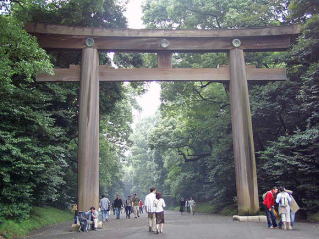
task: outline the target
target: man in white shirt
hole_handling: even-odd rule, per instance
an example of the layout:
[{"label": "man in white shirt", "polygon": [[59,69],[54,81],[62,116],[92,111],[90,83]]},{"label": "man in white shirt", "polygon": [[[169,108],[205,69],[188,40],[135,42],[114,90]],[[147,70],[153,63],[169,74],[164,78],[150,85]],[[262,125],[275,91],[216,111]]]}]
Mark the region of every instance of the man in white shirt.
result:
[{"label": "man in white shirt", "polygon": [[102,221],[104,222],[108,220],[108,213],[110,204],[110,200],[104,195],[102,195],[102,199],[100,201],[100,207],[102,215]]},{"label": "man in white shirt", "polygon": [[153,187],[151,189],[150,187],[150,192],[145,198],[144,203],[146,211],[148,214],[148,219],[149,231],[152,232],[152,231],[155,232],[156,230],[156,215],[155,217],[156,208],[154,204],[154,202],[156,198],[156,189],[157,188]]}]

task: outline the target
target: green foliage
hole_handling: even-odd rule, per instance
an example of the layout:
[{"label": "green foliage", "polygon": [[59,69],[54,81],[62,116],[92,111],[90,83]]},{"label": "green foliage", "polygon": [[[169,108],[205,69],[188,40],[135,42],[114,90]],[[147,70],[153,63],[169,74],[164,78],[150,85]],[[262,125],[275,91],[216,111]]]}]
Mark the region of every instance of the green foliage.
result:
[{"label": "green foliage", "polygon": [[11,220],[7,220],[3,223],[0,224],[0,235],[8,239],[25,236],[33,230],[35,230],[45,226],[59,223],[72,220],[73,215],[72,215],[71,211],[64,211],[49,207],[33,207],[31,213],[31,217],[22,221],[18,222]]},{"label": "green foliage", "polygon": [[317,222],[315,223],[319,222],[319,213],[317,213],[309,215],[308,220],[312,222]]},{"label": "green foliage", "polygon": [[308,211],[318,211],[318,197],[313,195],[318,195],[318,191],[319,187],[317,178],[319,173],[318,164],[317,160],[319,155],[319,129],[312,128],[304,131],[298,131],[288,136],[281,136],[274,142],[261,152],[261,159],[266,161],[263,165],[260,175],[265,175],[272,178],[272,181],[277,185],[284,185],[288,188],[296,193],[296,198],[301,204],[301,205],[306,207]]},{"label": "green foliage", "polygon": [[[112,0],[80,1],[34,1],[11,1],[6,16],[0,16],[0,58],[0,73],[1,77],[0,92],[1,99],[0,104],[0,196],[0,221],[7,219],[27,219],[32,205],[39,205],[48,204],[64,208],[70,203],[76,203],[77,185],[77,137],[78,99],[79,85],[72,83],[35,83],[34,76],[39,73],[52,73],[51,60],[56,67],[67,67],[71,64],[79,64],[81,59],[81,51],[70,51],[52,50],[48,51],[49,56],[38,45],[35,38],[26,33],[22,28],[23,24],[29,21],[80,26],[92,26],[112,28],[125,27],[126,21],[122,13],[123,6]],[[106,130],[110,131],[107,142],[101,135],[101,146],[103,159],[110,159],[113,171],[107,171],[102,167],[102,182],[110,182],[104,178],[111,178],[112,184],[105,184],[109,186],[114,185],[114,181],[120,177],[117,173],[120,169],[120,154],[114,153],[114,149],[123,152],[123,147],[116,144],[125,144],[130,130],[129,123],[131,121],[130,110],[131,95],[143,88],[138,84],[132,92],[126,92],[122,83],[100,83],[100,105],[101,123],[109,123],[108,128],[100,127],[104,135]],[[103,51],[100,55],[100,62],[104,64],[111,63]],[[119,110],[120,106],[116,107],[116,102],[121,102],[127,111]],[[117,125],[116,129],[111,128],[112,124]],[[111,119],[105,116],[111,114]],[[102,166],[105,161],[101,160]]]},{"label": "green foliage", "polygon": [[132,97],[136,92],[128,86],[124,88],[124,93],[127,94],[127,98],[125,98],[115,104],[114,110],[107,115],[104,115],[100,122],[100,128],[101,132],[100,141],[100,187],[101,193],[106,193],[110,198],[114,198],[119,193],[123,195],[124,185],[122,184],[123,172],[122,166],[125,152],[130,145],[129,137],[131,133],[132,111],[134,101]]},{"label": "green foliage", "polygon": [[51,1],[39,0],[34,1],[32,0],[24,0],[22,1],[13,2],[12,11],[17,18],[25,22],[37,22],[51,24],[59,24],[77,26],[85,26],[96,27],[98,26],[108,28],[122,28],[126,27],[126,20],[122,13],[124,10],[124,6],[118,4],[118,1],[110,0],[55,0]]},{"label": "green foliage", "polygon": [[201,0],[146,0],[144,7],[144,21],[150,28],[176,28],[199,29],[230,28],[234,28],[254,26],[258,26],[277,25],[286,18],[286,9],[289,1],[277,0],[265,1],[267,0],[209,0],[211,1]]},{"label": "green foliage", "polygon": [[163,192],[163,181],[161,179],[161,174],[164,171],[162,165],[162,159],[161,155],[157,154],[156,150],[153,150],[148,147],[149,139],[148,141],[150,130],[153,128],[155,123],[158,119],[154,117],[155,118],[151,118],[143,119],[135,125],[133,132],[130,138],[133,144],[130,148],[130,154],[126,156],[126,160],[125,175],[124,182],[126,186],[125,194],[137,193],[141,197],[149,192],[149,188],[156,185],[159,191]]},{"label": "green foliage", "polygon": [[[318,127],[319,117],[318,99],[319,95],[318,82],[319,29],[318,2],[311,0],[302,1],[296,0],[291,1],[279,0],[270,1],[218,0],[208,1],[178,0],[158,1],[146,1],[144,7],[144,21],[150,28],[189,29],[202,29],[256,27],[286,24],[292,22],[303,22],[303,32],[289,53],[246,53],[246,62],[261,67],[287,67],[290,81],[284,82],[253,84],[249,85],[255,147],[257,152],[258,180],[261,194],[275,184],[282,184],[294,190],[294,195],[298,202],[309,212],[318,210],[318,159]],[[210,200],[216,210],[220,210],[225,206],[233,204],[233,198],[235,194],[232,148],[228,101],[227,94],[214,84],[186,83],[162,83],[161,104],[161,117],[152,133],[149,143],[152,149],[159,150],[164,160],[164,167],[167,172],[164,186],[166,190],[177,198],[181,196],[192,196],[201,200]],[[174,54],[173,64],[177,67],[215,67],[221,64],[227,64],[226,54]],[[196,157],[204,153],[205,157]]]},{"label": "green foliage", "polygon": [[[271,101],[275,108],[285,108],[281,111],[282,117],[285,127],[281,134],[260,152],[261,166],[260,170],[261,180],[265,185],[269,186],[269,180],[264,179],[269,176],[273,183],[284,185],[292,189],[297,200],[306,210],[310,214],[319,210],[318,185],[318,177],[319,173],[318,156],[319,110],[318,104],[319,96],[319,59],[317,54],[319,47],[319,17],[318,13],[311,15],[307,10],[311,1],[307,1],[302,4],[298,1],[293,1],[292,10],[297,6],[304,10],[303,14],[308,18],[303,26],[303,31],[297,42],[291,51],[287,62],[288,66],[288,71],[291,82],[286,84],[286,88],[279,88],[275,89],[277,94],[282,95],[280,100],[276,99]],[[270,111],[265,115],[274,118],[274,114]],[[284,90],[290,92],[288,96],[282,94]],[[269,93],[275,94],[273,90],[265,94],[269,97]],[[301,12],[297,11],[296,14],[301,15]]]},{"label": "green foliage", "polygon": [[289,6],[289,10],[291,11],[291,16],[290,18],[294,21],[300,21],[304,22],[305,21],[314,15],[317,15],[319,11],[319,2],[316,0],[292,0]]},{"label": "green foliage", "polygon": [[[31,207],[30,204],[36,197],[39,203],[47,200],[54,200],[57,196],[57,188],[62,182],[63,169],[66,165],[64,155],[64,150],[58,145],[53,145],[49,140],[53,138],[57,138],[61,137],[62,132],[60,128],[55,126],[50,113],[45,111],[48,106],[49,97],[38,90],[33,80],[35,73],[46,72],[51,73],[52,67],[48,57],[44,51],[38,47],[37,42],[24,31],[19,23],[9,16],[0,16],[1,32],[1,40],[0,56],[2,60],[0,64],[1,80],[0,92],[1,100],[0,104],[1,112],[0,118],[2,122],[0,126],[0,153],[1,163],[0,172],[1,182],[0,186],[1,194],[0,202],[1,206],[0,219],[17,217],[22,218],[27,217]],[[45,182],[46,186],[42,186]]]},{"label": "green foliage", "polygon": [[195,212],[198,213],[217,213],[217,211],[213,205],[209,202],[205,202],[201,203],[200,202],[196,204]]}]

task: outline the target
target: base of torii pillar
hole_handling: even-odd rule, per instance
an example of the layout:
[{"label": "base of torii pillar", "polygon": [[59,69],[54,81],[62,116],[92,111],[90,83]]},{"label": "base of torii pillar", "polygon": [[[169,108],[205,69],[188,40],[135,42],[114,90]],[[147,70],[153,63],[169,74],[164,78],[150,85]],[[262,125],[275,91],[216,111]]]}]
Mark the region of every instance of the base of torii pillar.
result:
[{"label": "base of torii pillar", "polygon": [[230,49],[229,55],[230,63],[230,97],[232,121],[233,145],[235,162],[238,211],[238,215],[256,215],[259,210],[257,179],[256,169],[255,154],[253,136],[251,116],[250,108],[246,73],[246,69],[243,50],[239,48]]},{"label": "base of torii pillar", "polygon": [[99,201],[99,77],[99,61],[97,49],[87,47],[82,50],[81,72],[80,89],[80,102],[79,125],[78,161],[78,211],[86,211],[93,206],[98,209]]}]

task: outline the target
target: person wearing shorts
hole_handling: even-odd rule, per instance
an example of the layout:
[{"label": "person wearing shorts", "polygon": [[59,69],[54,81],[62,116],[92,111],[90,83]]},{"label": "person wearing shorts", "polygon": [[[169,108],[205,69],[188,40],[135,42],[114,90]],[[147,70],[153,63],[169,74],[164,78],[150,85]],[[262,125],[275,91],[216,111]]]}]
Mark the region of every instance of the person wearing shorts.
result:
[{"label": "person wearing shorts", "polygon": [[156,208],[155,212],[156,220],[156,234],[161,233],[163,232],[164,220],[164,208],[166,207],[165,202],[160,192],[157,192],[156,194],[156,198],[154,201],[154,205]]}]

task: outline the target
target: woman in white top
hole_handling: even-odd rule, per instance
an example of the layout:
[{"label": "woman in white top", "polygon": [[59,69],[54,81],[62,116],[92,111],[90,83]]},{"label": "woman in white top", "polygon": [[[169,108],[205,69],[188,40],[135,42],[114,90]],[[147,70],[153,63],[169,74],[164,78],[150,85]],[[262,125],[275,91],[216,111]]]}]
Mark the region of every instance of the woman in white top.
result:
[{"label": "woman in white top", "polygon": [[158,234],[163,232],[164,218],[164,207],[166,207],[165,202],[160,192],[157,192],[156,195],[156,199],[154,201],[154,205],[156,209],[155,211],[156,217],[156,227],[157,229],[155,233]]},{"label": "woman in white top", "polygon": [[287,229],[291,230],[292,229],[291,225],[290,208],[291,203],[291,199],[290,195],[286,192],[285,191],[283,187],[279,187],[279,193],[277,194],[276,201],[279,205],[279,206],[278,210],[282,220],[283,226],[282,228],[285,230]]}]

